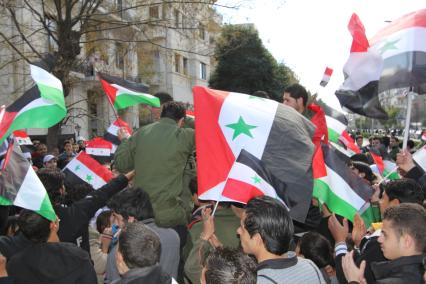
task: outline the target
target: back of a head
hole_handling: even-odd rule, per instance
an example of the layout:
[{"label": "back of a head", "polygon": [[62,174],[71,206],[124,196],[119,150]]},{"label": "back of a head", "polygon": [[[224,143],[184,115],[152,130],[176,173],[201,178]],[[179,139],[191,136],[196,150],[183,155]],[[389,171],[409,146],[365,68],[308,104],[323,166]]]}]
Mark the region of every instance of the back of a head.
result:
[{"label": "back of a head", "polygon": [[316,232],[308,232],[302,236],[299,242],[300,252],[305,258],[311,260],[320,268],[326,267],[328,264],[333,266],[333,251],[330,243],[325,237],[320,234]]},{"label": "back of a head", "polygon": [[186,109],[183,103],[179,102],[172,101],[164,104],[162,110],[161,114],[161,118],[169,118],[174,120],[177,121],[181,119],[186,117]]},{"label": "back of a head", "polygon": [[374,181],[375,177],[370,166],[366,163],[358,161],[353,161],[352,164],[353,167],[357,169],[360,173],[364,173],[365,177],[363,178],[365,179],[370,182],[370,183]]},{"label": "back of a head", "polygon": [[169,93],[165,92],[158,92],[153,95],[158,98],[160,100],[160,104],[162,105],[168,102],[173,101],[173,98]]},{"label": "back of a head", "polygon": [[236,249],[224,248],[217,248],[209,254],[205,262],[205,266],[206,270],[205,275],[206,284],[222,283],[225,284],[252,284],[256,283],[256,265],[254,260],[247,255]]},{"label": "back of a head", "polygon": [[369,163],[368,157],[364,154],[362,153],[359,153],[352,155],[350,158],[351,161],[358,161],[363,162],[367,164]]},{"label": "back of a head", "polygon": [[71,205],[71,204],[84,198],[90,193],[94,191],[94,189],[91,185],[87,183],[73,184],[66,183],[66,189],[67,189],[66,193],[65,202],[67,205]]},{"label": "back of a head", "polygon": [[288,251],[292,239],[294,228],[290,215],[285,206],[279,200],[266,196],[262,196],[251,199],[247,204],[245,213],[246,217],[243,225],[251,237],[258,232],[260,235],[267,251],[276,255],[281,255]]},{"label": "back of a head", "polygon": [[267,92],[263,91],[262,91],[258,90],[260,91],[256,91],[251,95],[253,96],[263,98],[270,99],[270,97]]},{"label": "back of a head", "polygon": [[401,203],[411,203],[422,204],[425,198],[424,193],[420,185],[415,181],[411,179],[401,179],[399,180],[393,180],[389,182],[384,186],[384,190],[390,201],[397,199]]},{"label": "back of a head", "polygon": [[158,263],[160,259],[161,249],[161,244],[158,235],[147,226],[140,222],[128,223],[120,235],[118,248],[123,257],[124,261],[129,268],[140,268],[152,266]]},{"label": "back of a head", "polygon": [[425,253],[426,247],[426,210],[422,205],[406,203],[395,206],[392,206],[386,209],[383,216],[383,220],[390,221],[393,229],[401,236],[404,234],[409,234],[415,241],[416,245],[416,250],[421,253]]},{"label": "back of a head", "polygon": [[289,93],[291,97],[295,99],[302,98],[303,100],[303,105],[306,107],[308,100],[308,94],[306,90],[302,85],[296,83],[291,85],[284,90],[285,93]]},{"label": "back of a head", "polygon": [[107,205],[110,209],[116,212],[121,215],[126,219],[131,216],[140,221],[145,220],[150,218],[154,218],[153,208],[148,194],[140,188],[128,188],[114,195],[109,201]]},{"label": "back of a head", "polygon": [[24,235],[28,239],[34,243],[44,243],[48,240],[50,233],[50,221],[38,214],[30,210],[24,209],[20,213],[18,219],[18,223],[20,230]]},{"label": "back of a head", "polygon": [[61,201],[61,195],[62,197],[60,190],[63,186],[64,185],[65,175],[59,169],[55,168],[42,168],[37,171],[37,174],[46,189],[47,192],[52,203],[60,203]]}]

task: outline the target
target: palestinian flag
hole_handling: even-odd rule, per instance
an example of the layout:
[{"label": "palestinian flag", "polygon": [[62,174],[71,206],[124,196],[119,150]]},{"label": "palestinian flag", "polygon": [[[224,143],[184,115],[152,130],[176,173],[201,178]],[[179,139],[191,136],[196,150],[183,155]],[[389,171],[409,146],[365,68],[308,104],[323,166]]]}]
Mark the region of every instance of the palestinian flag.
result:
[{"label": "palestinian flag", "polygon": [[141,104],[145,104],[156,107],[160,107],[160,102],[158,98],[154,96],[148,94],[148,87],[143,84],[139,84],[125,80],[121,78],[112,76],[106,74],[98,73],[102,86],[112,106],[117,110],[129,107],[134,105]]},{"label": "palestinian flag", "polygon": [[30,65],[31,75],[36,84],[28,90],[19,98],[9,106],[6,109],[0,122],[0,143],[2,143],[6,137],[14,131],[29,128],[48,128],[54,125],[63,119],[66,114],[66,110],[63,93],[62,84],[60,80],[40,67],[34,65]]},{"label": "palestinian flag", "polygon": [[198,191],[200,199],[212,200],[222,193],[226,180],[235,161],[243,148],[261,161],[274,176],[279,177],[286,183],[289,192],[297,192],[290,214],[297,221],[304,222],[312,198],[312,166],[313,144],[311,139],[314,131],[313,124],[293,109],[289,107],[271,100],[242,94],[213,90],[205,87],[197,86],[193,88],[195,112],[195,126],[198,178]]},{"label": "palestinian flag", "polygon": [[76,184],[83,182],[85,182],[93,186],[94,189],[98,189],[111,180],[112,176],[111,171],[104,166],[99,163],[88,154],[82,151],[72,160],[67,164],[63,170],[66,177],[65,180],[67,183]]},{"label": "palestinian flag", "polygon": [[[371,147],[369,152],[376,166],[378,171],[381,176],[391,180],[400,179],[400,177],[396,170],[398,166],[387,157],[384,159],[376,149],[372,148]],[[374,172],[374,167],[373,170]]]},{"label": "palestinian flag", "polygon": [[378,94],[378,85],[382,70],[383,64],[383,59],[375,50],[371,48],[365,34],[365,28],[356,14],[352,14],[348,27],[353,39],[349,58],[343,69],[345,80],[342,86],[336,91],[336,95],[339,100],[341,105],[354,112],[364,116],[381,119],[387,119],[387,115],[380,105]]},{"label": "palestinian flag", "polygon": [[112,149],[111,150],[112,154],[114,154],[117,147],[121,142],[118,137],[118,131],[121,127],[125,127],[129,133],[131,135],[133,131],[125,121],[119,118],[118,118],[108,127],[107,131],[104,135],[104,139],[112,143],[113,145]]},{"label": "palestinian flag", "polygon": [[5,206],[12,205],[18,206],[27,209],[32,210],[51,221],[56,221],[56,216],[45,188],[27,159],[23,156],[21,151],[16,142],[11,142],[5,160],[5,164],[0,175],[0,204]]},{"label": "palestinian flag", "polygon": [[391,22],[383,29],[378,32],[370,41],[372,48],[380,54],[384,61],[383,70],[381,74],[380,81],[378,89],[379,93],[390,89],[399,88],[412,87],[414,92],[418,94],[426,94],[426,70],[425,66],[426,58],[426,9],[422,9],[408,14]]},{"label": "palestinian flag", "polygon": [[330,79],[333,72],[333,69],[332,69],[328,67],[325,68],[327,69],[325,69],[323,77],[320,83],[321,86],[324,87],[327,85]]},{"label": "palestinian flag", "polygon": [[423,146],[412,155],[414,161],[426,172],[426,146]]},{"label": "palestinian flag", "polygon": [[100,137],[97,137],[87,142],[86,145],[85,152],[88,154],[97,161],[102,164],[103,164],[111,162],[111,158],[113,145],[112,143]]},{"label": "palestinian flag", "polygon": [[225,184],[222,195],[231,200],[245,204],[254,197],[266,195],[281,200],[290,211],[290,204],[289,200],[293,198],[286,193],[286,184],[269,172],[269,170],[264,166],[263,162],[245,150],[242,149],[240,154],[233,164]]},{"label": "palestinian flag", "polygon": [[375,221],[372,214],[372,210],[369,201],[373,193],[372,187],[361,178],[354,174],[346,164],[339,157],[332,148],[327,145],[323,145],[322,147],[317,149],[314,158],[313,166],[314,180],[314,189],[313,196],[317,198],[321,203],[325,203],[331,211],[347,218],[352,221],[355,213],[359,213],[363,218],[367,225]]}]

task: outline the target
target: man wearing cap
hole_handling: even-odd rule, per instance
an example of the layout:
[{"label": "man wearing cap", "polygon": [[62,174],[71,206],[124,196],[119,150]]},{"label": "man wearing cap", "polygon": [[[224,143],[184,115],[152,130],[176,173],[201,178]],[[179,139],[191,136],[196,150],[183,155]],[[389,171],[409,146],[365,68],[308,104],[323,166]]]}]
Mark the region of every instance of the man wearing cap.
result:
[{"label": "man wearing cap", "polygon": [[45,168],[49,168],[53,169],[57,168],[57,158],[53,155],[49,154],[45,156],[44,155],[43,162],[43,167]]}]

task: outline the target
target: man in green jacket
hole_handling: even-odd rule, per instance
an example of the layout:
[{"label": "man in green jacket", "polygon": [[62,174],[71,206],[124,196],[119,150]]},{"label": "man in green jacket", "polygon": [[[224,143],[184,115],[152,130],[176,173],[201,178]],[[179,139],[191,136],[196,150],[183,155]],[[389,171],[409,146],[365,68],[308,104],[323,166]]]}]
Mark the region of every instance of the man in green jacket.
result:
[{"label": "man in green jacket", "polygon": [[[160,120],[141,128],[130,137],[123,139],[115,154],[115,166],[118,171],[125,172],[129,169],[135,169],[136,173],[134,182],[135,186],[143,188],[148,194],[151,200],[157,225],[164,227],[174,227],[180,235],[179,229],[186,226],[192,209],[192,204],[190,192],[184,186],[183,176],[185,167],[191,154],[195,148],[194,130],[189,128],[181,128],[185,117],[185,106],[181,103],[172,101],[163,104]],[[118,136],[124,136],[121,129]]]}]

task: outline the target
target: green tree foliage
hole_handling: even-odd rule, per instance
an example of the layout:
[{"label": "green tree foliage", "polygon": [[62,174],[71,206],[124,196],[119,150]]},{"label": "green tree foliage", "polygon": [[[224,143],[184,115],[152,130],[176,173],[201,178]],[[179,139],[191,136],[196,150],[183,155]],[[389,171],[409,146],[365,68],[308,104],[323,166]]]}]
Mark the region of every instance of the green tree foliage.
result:
[{"label": "green tree foliage", "polygon": [[245,24],[247,25],[227,25],[223,27],[221,34],[217,41],[215,52],[215,57],[217,61],[217,66],[209,81],[210,87],[217,89],[229,91],[240,92],[250,94],[258,90],[265,91],[275,100],[281,101],[283,90],[289,85],[298,81],[293,71],[282,63],[278,63],[264,46],[257,31],[253,25]]}]

